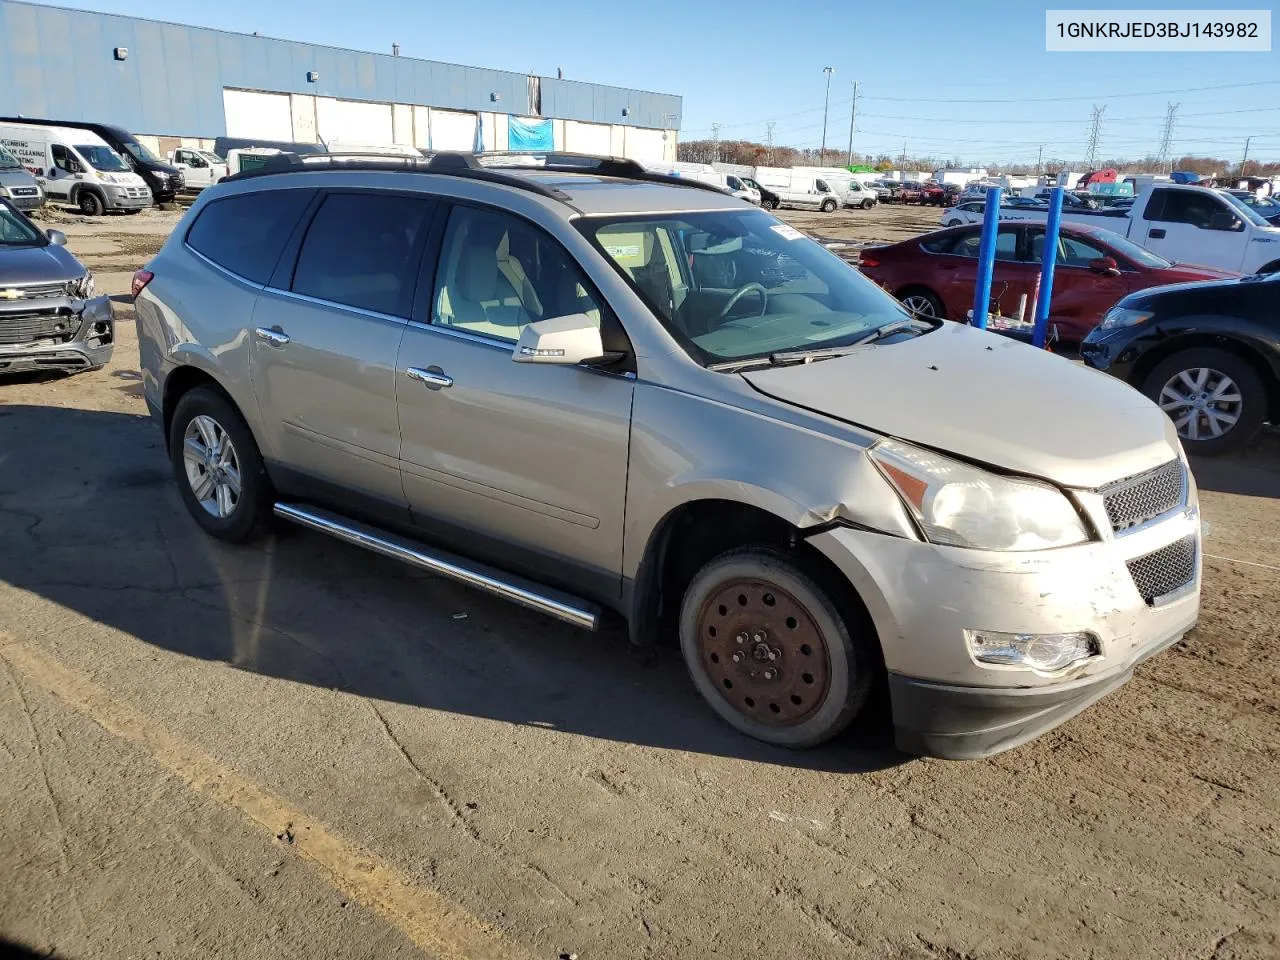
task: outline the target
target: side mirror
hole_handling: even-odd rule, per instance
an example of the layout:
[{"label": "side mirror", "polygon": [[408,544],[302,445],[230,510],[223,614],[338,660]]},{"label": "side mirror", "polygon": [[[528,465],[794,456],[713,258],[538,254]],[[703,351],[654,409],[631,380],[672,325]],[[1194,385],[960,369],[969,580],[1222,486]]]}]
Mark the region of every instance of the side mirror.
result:
[{"label": "side mirror", "polygon": [[1089,269],[1093,272],[1109,276],[1118,276],[1120,273],[1117,262],[1113,258],[1105,255],[1104,257],[1096,258],[1089,262]]},{"label": "side mirror", "polygon": [[573,314],[531,323],[524,327],[512,354],[513,362],[573,365],[600,359],[604,353],[599,325],[585,314]]},{"label": "side mirror", "polygon": [[1243,228],[1243,221],[1230,212],[1224,211],[1220,211],[1212,213],[1207,224],[1207,229],[1221,231],[1237,231]]},{"label": "side mirror", "polygon": [[67,244],[67,237],[62,231],[55,229],[48,229],[47,236],[51,245],[62,247]]}]

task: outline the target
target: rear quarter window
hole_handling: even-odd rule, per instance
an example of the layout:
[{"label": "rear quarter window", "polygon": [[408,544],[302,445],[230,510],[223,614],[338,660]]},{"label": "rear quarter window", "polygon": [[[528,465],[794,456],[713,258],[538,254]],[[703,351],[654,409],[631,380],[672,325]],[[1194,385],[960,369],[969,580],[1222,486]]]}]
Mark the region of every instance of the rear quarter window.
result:
[{"label": "rear quarter window", "polygon": [[265,284],[270,277],[285,245],[314,194],[313,190],[292,189],[247,193],[213,201],[203,208],[187,233],[186,243],[199,253],[225,269],[254,283]]}]

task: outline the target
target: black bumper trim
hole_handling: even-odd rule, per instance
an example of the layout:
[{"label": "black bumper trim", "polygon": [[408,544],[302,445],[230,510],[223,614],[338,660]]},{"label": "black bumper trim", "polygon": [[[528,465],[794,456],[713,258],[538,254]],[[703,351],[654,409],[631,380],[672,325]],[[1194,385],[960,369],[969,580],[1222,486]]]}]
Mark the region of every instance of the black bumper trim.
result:
[{"label": "black bumper trim", "polygon": [[1113,671],[1049,687],[1033,688],[1003,688],[954,686],[890,673],[888,679],[897,748],[906,752],[949,759],[980,759],[1020,746],[1064,722],[1129,681],[1137,664],[1181,640],[1185,633],[1181,631]]}]

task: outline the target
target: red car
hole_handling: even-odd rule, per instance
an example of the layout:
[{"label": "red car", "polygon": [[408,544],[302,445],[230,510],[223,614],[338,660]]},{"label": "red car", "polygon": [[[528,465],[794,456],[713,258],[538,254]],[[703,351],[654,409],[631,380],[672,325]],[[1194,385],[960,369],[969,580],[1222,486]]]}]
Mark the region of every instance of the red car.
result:
[{"label": "red car", "polygon": [[920,203],[924,205],[936,205],[940,206],[945,205],[947,195],[943,186],[935,182],[930,181],[921,185],[921,190]]},{"label": "red car", "polygon": [[[1119,299],[1134,291],[1165,284],[1236,277],[1241,274],[1198,265],[1173,263],[1115,233],[1094,226],[1062,223],[1060,233],[1049,322],[1063,341],[1080,342]],[[980,223],[935,231],[891,246],[867,248],[860,253],[859,266],[863,273],[887,289],[917,313],[964,322],[973,305],[981,227]],[[1032,309],[1044,241],[1044,225],[1009,221],[999,225],[992,285],[992,307],[1007,315],[1016,314],[1021,294],[1028,295],[1028,313]]]}]

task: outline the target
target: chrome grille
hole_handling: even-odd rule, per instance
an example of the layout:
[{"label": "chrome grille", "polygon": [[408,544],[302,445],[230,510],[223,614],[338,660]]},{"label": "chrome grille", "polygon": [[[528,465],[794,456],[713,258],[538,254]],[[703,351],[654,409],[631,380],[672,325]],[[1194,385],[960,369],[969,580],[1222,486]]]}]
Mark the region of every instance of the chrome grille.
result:
[{"label": "chrome grille", "polygon": [[1187,480],[1185,468],[1180,460],[1174,460],[1148,472],[1120,481],[1101,490],[1107,515],[1114,532],[1120,533],[1177,508],[1186,502]]},{"label": "chrome grille", "polygon": [[1148,604],[1189,584],[1194,579],[1196,560],[1196,539],[1194,535],[1190,535],[1151,553],[1128,562],[1127,566],[1134,583],[1140,594]]},{"label": "chrome grille", "polygon": [[67,280],[62,282],[19,285],[14,285],[13,287],[0,283],[0,290],[17,289],[23,294],[19,297],[11,298],[0,292],[0,302],[8,303],[12,300],[15,304],[28,300],[65,297],[67,289]]},{"label": "chrome grille", "polygon": [[24,197],[29,196],[37,196],[39,191],[37,187],[22,187],[11,187],[9,188],[11,195],[16,197],[20,196]]},{"label": "chrome grille", "polygon": [[0,344],[9,345],[29,343],[44,340],[69,340],[79,329],[81,318],[71,311],[63,308],[10,315],[0,312]]}]

